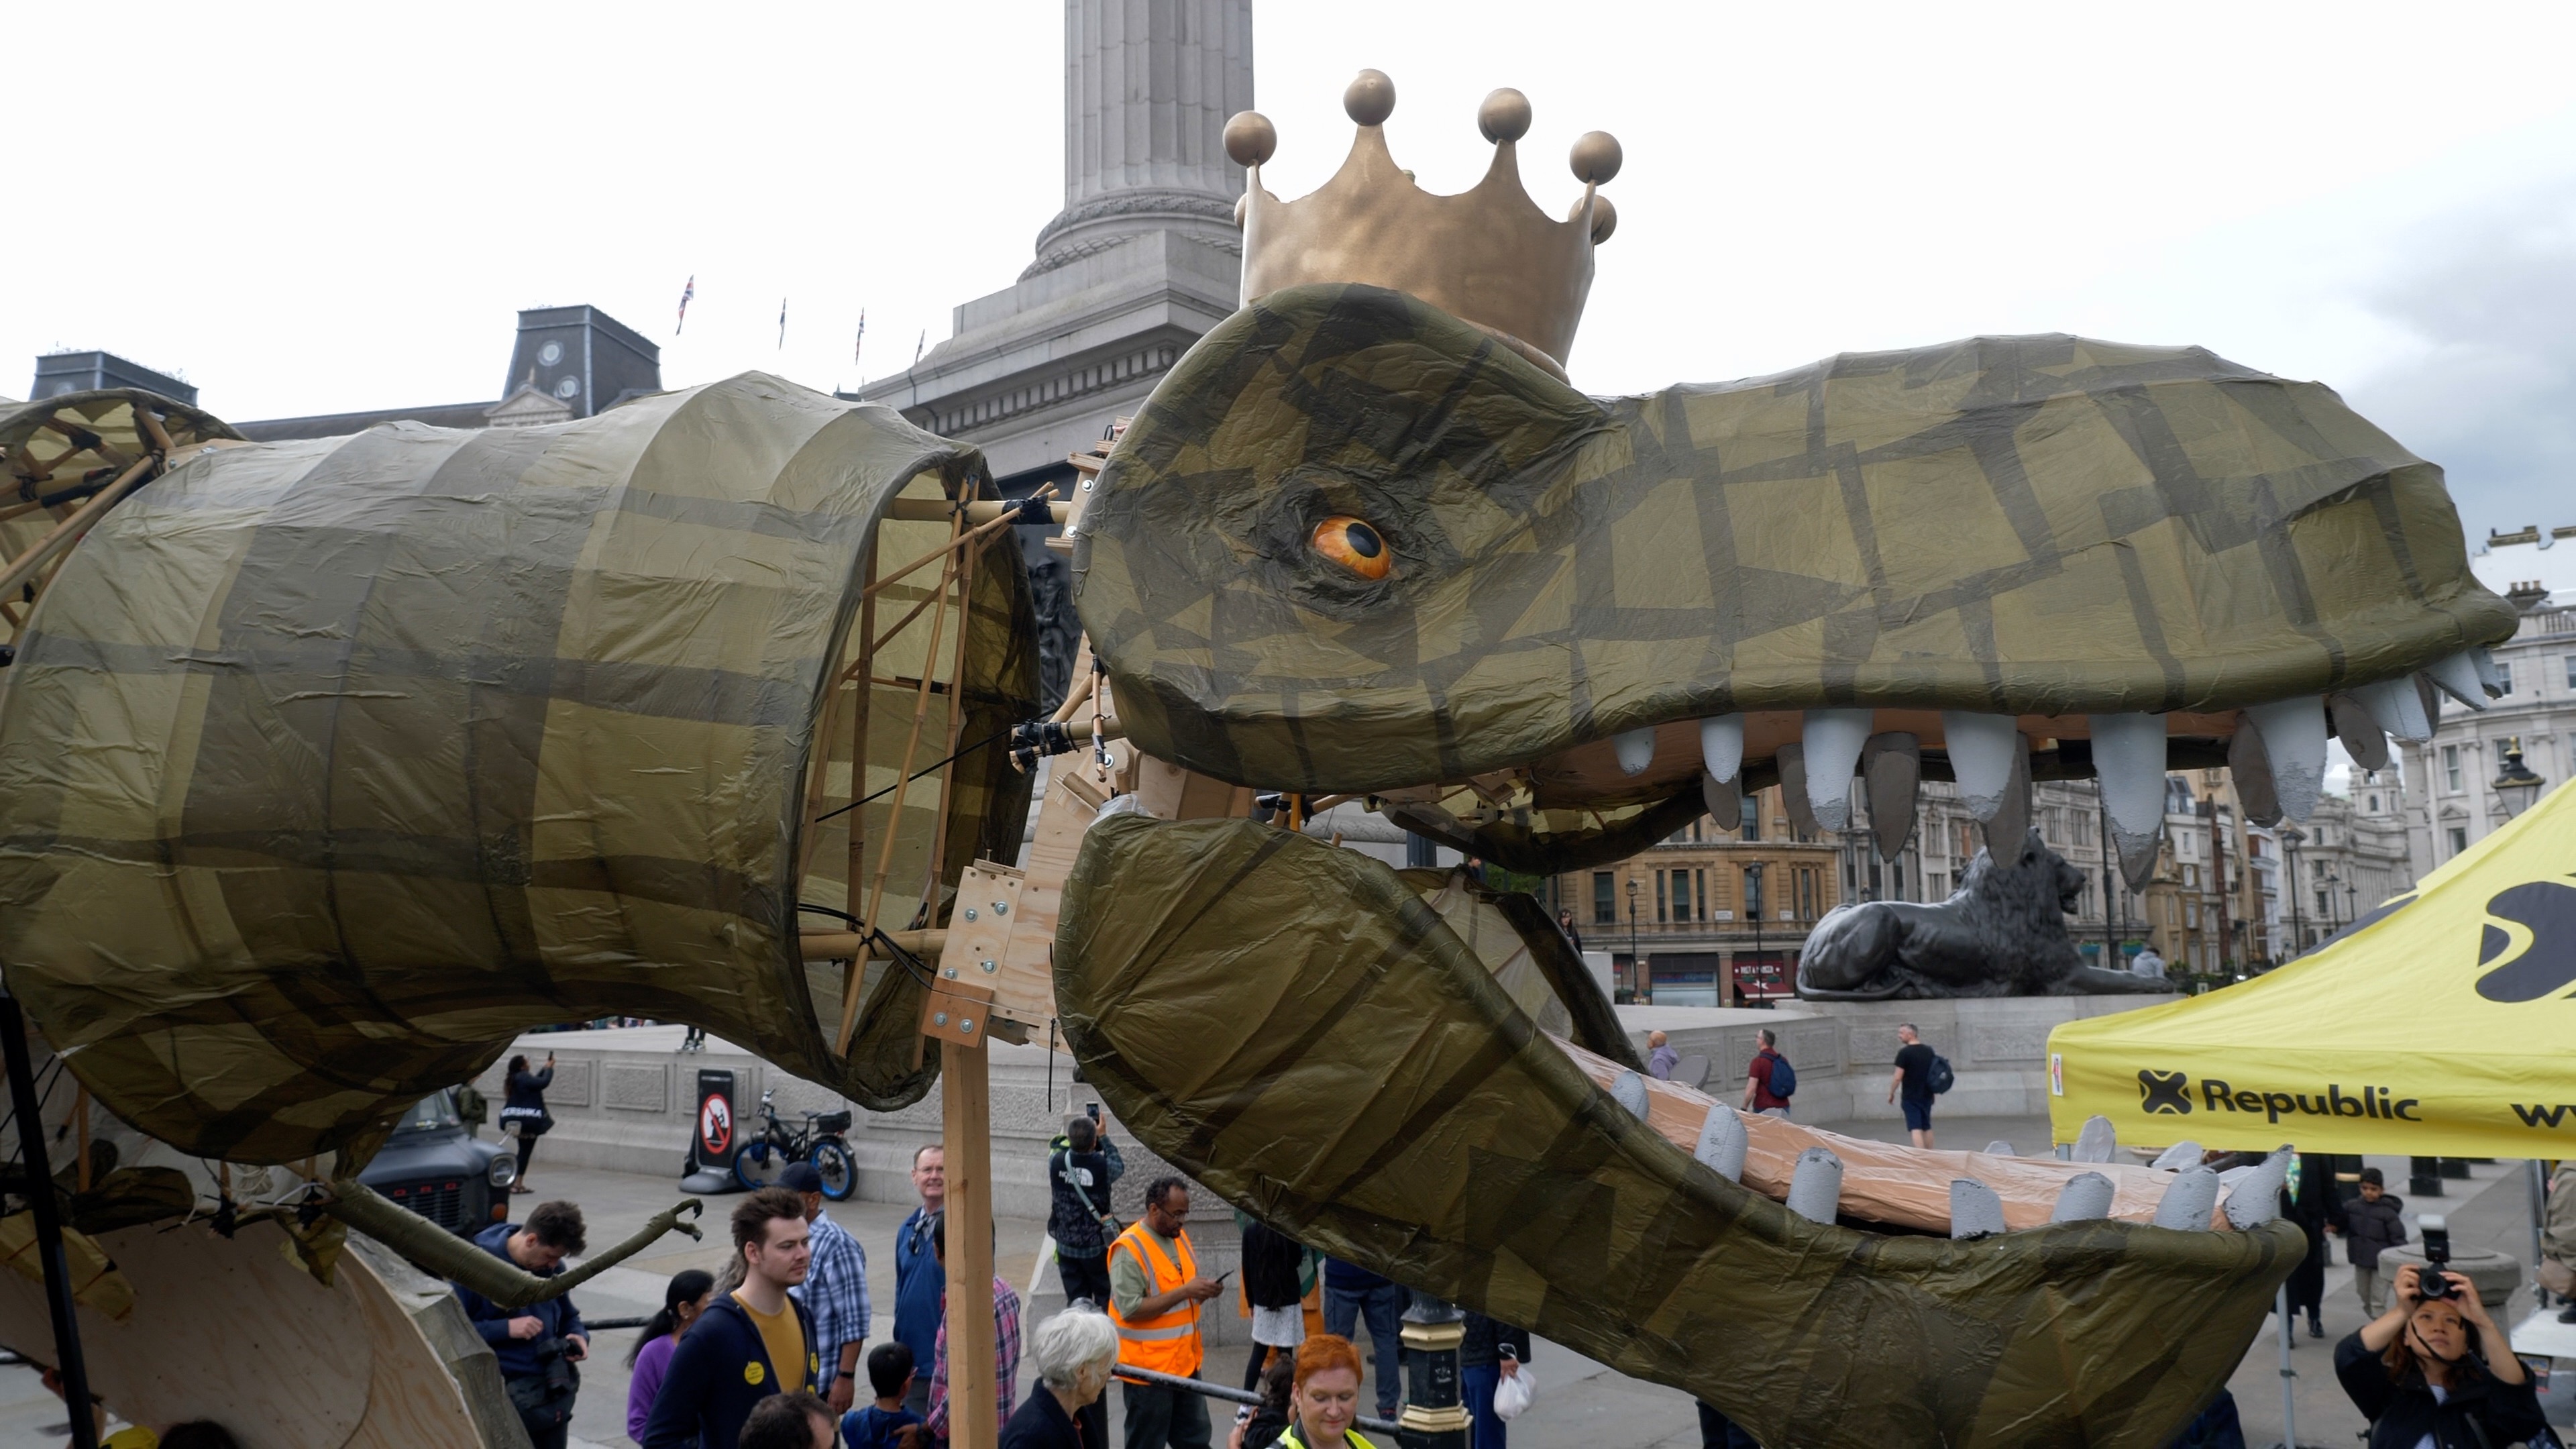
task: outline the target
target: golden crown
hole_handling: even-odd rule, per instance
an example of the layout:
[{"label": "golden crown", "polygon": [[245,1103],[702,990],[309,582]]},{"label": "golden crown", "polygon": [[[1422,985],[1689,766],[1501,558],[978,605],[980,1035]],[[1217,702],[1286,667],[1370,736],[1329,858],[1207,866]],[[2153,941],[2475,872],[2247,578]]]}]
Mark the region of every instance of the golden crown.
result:
[{"label": "golden crown", "polygon": [[1606,132],[1586,132],[1571,149],[1571,169],[1586,188],[1564,223],[1550,219],[1528,196],[1519,179],[1515,145],[1531,125],[1531,103],[1517,89],[1495,89],[1478,108],[1478,127],[1497,149],[1486,176],[1468,192],[1445,196],[1426,193],[1393,160],[1381,128],[1396,103],[1393,82],[1381,72],[1365,69],[1344,93],[1345,111],[1360,128],[1348,158],[1324,187],[1296,201],[1282,201],[1261,186],[1260,168],[1276,150],[1276,130],[1267,118],[1250,110],[1231,117],[1224,132],[1228,155],[1252,172],[1236,216],[1244,231],[1242,297],[1246,303],[1286,286],[1322,282],[1358,282],[1400,290],[1475,324],[1561,377],[1593,278],[1593,250],[1615,227],[1615,210],[1597,189],[1617,175],[1623,157],[1619,143]]}]

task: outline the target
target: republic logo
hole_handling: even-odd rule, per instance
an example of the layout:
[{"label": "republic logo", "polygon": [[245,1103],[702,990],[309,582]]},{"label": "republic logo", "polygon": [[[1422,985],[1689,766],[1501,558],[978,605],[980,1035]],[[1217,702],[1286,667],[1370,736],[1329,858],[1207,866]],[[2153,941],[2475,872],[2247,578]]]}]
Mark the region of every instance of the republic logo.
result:
[{"label": "republic logo", "polygon": [[2189,1079],[2184,1072],[2161,1072],[2143,1068],[2138,1073],[2143,1112],[2148,1114],[2183,1115],[2193,1112],[2193,1104],[2188,1097]]},{"label": "republic logo", "polygon": [[2512,886],[2492,897],[2485,908],[2490,920],[2483,928],[2478,965],[2484,972],[2475,985],[2480,996],[2501,1003],[2529,1002],[2559,992],[2576,983],[2576,888],[2557,880],[2543,880]]}]

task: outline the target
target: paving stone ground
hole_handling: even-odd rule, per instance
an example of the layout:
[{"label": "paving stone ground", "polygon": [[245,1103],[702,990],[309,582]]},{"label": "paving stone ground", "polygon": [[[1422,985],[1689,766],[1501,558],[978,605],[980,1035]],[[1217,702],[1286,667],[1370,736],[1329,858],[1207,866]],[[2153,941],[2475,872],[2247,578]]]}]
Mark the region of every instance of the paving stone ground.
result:
[{"label": "paving stone ground", "polygon": [[[1541,1388],[1532,1410],[1511,1428],[1514,1442],[1526,1446],[1636,1446],[1640,1449],[1696,1449],[1696,1412],[1686,1394],[1615,1372],[1557,1344],[1542,1343],[1533,1363]],[[2300,1444],[2339,1449],[2356,1444],[2364,1425],[2333,1380],[2331,1344],[2363,1322],[2349,1267],[2339,1262],[2328,1273],[2322,1341],[2297,1335],[2291,1383]],[[608,1271],[576,1294],[585,1315],[595,1319],[648,1314],[658,1306],[667,1276],[688,1267],[719,1268],[725,1199],[710,1200],[706,1243],[670,1238],[669,1247]],[[2442,1204],[2458,1246],[2495,1248],[2527,1261],[2530,1250],[2521,1163],[2473,1166],[2471,1181],[2453,1181]],[[678,1195],[675,1184],[660,1177],[542,1166],[534,1185],[543,1196],[567,1196],[583,1204],[594,1242],[615,1241]],[[574,1445],[624,1449],[625,1355],[636,1337],[631,1330],[597,1334],[574,1424]],[[2231,1382],[2251,1445],[2280,1444],[2282,1419],[2278,1337],[2270,1321]],[[44,1392],[28,1368],[0,1368],[0,1445],[49,1446],[64,1443],[62,1405]],[[831,1211],[867,1247],[875,1317],[871,1342],[886,1338],[891,1325],[893,1234],[906,1208],[854,1201]],[[2029,1153],[2047,1142],[2048,1124],[2040,1118],[1939,1120],[1940,1146],[1977,1148],[2001,1139]],[[1045,1230],[1041,1220],[1005,1217],[997,1223],[999,1260],[1006,1278],[1025,1287]],[[2576,1425],[2576,1365],[2549,1395],[2556,1422]],[[1824,1124],[1858,1137],[1902,1141],[1901,1123]],[[2396,1184],[2406,1181],[2405,1158],[2371,1159]],[[2513,1316],[2529,1311],[2528,1292],[2515,1296]],[[1230,1378],[1237,1366],[1229,1349],[1221,1374]],[[1229,1416],[1220,1407],[1218,1445]]]}]

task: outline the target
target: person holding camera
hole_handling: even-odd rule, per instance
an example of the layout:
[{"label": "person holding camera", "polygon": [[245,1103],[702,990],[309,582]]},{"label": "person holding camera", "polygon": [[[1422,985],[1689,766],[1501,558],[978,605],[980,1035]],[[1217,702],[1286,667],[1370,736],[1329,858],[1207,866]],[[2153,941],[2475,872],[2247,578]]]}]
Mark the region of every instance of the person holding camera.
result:
[{"label": "person holding camera", "polygon": [[2334,1367],[2347,1395],[2370,1422],[2368,1449],[2498,1449],[2517,1442],[2536,1441],[2547,1426],[2532,1382],[2465,1275],[2443,1270],[2448,1244],[2435,1245],[2436,1227],[2425,1224],[2427,1266],[2402,1265],[2397,1271],[2389,1310],[2337,1344]]},{"label": "person holding camera", "polygon": [[[504,1308],[460,1282],[453,1289],[481,1337],[492,1346],[510,1399],[536,1449],[564,1449],[579,1383],[578,1363],[587,1357],[588,1331],[568,1294],[516,1309]],[[564,1258],[584,1252],[587,1232],[579,1206],[563,1200],[537,1204],[522,1227],[498,1223],[475,1236],[476,1245],[533,1276],[549,1279],[562,1273]]]}]

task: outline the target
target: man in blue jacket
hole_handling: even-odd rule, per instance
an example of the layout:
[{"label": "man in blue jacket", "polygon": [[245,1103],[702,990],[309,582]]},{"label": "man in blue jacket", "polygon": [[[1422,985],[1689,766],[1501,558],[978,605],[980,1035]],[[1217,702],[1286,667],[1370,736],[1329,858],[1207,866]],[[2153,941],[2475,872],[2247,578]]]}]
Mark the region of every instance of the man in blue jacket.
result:
[{"label": "man in blue jacket", "polygon": [[644,1449],[736,1449],[754,1405],[771,1394],[807,1392],[818,1379],[821,1367],[810,1313],[787,1292],[807,1278],[811,1253],[805,1205],[800,1195],[774,1186],[748,1195],[730,1214],[741,1286],[715,1299],[678,1342],[652,1410],[643,1441]]},{"label": "man in blue jacket", "polygon": [[[578,1372],[571,1366],[587,1356],[587,1330],[568,1294],[518,1309],[504,1308],[461,1283],[454,1290],[480,1335],[492,1345],[510,1396],[536,1449],[564,1449],[578,1385]],[[476,1236],[476,1245],[533,1276],[549,1279],[562,1273],[564,1259],[585,1249],[585,1224],[579,1207],[571,1202],[550,1201],[538,1204],[521,1227],[497,1223]]]},{"label": "man in blue jacket", "polygon": [[916,1148],[911,1178],[921,1203],[898,1227],[895,1248],[897,1291],[892,1336],[912,1350],[919,1370],[905,1404],[913,1412],[927,1416],[930,1367],[936,1360],[935,1339],[944,1315],[945,1276],[931,1249],[930,1234],[944,1208],[944,1148],[936,1142]]}]

